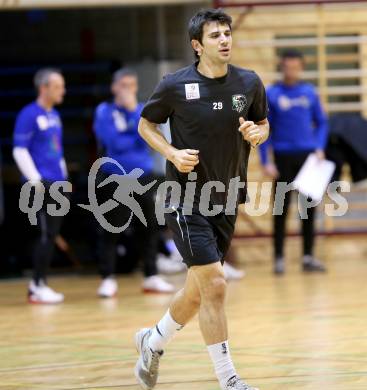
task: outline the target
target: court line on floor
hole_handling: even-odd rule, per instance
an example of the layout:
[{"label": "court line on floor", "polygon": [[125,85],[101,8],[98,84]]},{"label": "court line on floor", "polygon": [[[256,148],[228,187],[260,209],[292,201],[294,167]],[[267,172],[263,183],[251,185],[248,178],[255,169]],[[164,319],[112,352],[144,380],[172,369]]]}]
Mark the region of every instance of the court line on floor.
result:
[{"label": "court line on floor", "polygon": [[[104,385],[76,387],[72,387],[60,388],[53,387],[53,390],[81,390],[85,389],[89,390],[98,389],[112,389],[119,388],[136,387],[139,385],[135,382],[133,383],[128,383],[116,385]],[[293,385],[296,382],[303,382],[308,379],[314,377],[314,375],[309,375],[280,375],[276,376],[254,377],[249,377],[248,380],[252,381],[256,381],[272,379],[287,379],[291,380]],[[165,386],[181,384],[198,383],[215,383],[218,381],[214,378],[209,378],[205,379],[198,379],[185,381],[175,382],[170,381],[168,382],[159,382],[159,386]],[[350,376],[359,375],[362,373],[367,376],[367,372],[351,372],[353,373],[348,373],[330,374],[322,376],[332,378],[338,376]],[[31,385],[27,384],[28,388],[47,388],[44,386],[48,386],[47,389],[50,390],[50,385]],[[18,386],[21,384],[14,384],[14,383],[9,386]],[[5,383],[6,387],[10,385]],[[3,387],[1,384],[0,388]]]},{"label": "court line on floor", "polygon": [[107,360],[95,361],[90,362],[68,363],[63,363],[51,365],[32,366],[20,367],[10,368],[4,369],[0,369],[0,373],[13,372],[25,371],[46,370],[54,369],[71,368],[75,368],[79,367],[93,365],[98,364],[121,363],[125,362],[121,359],[111,359]]},{"label": "court line on floor", "polygon": [[[49,365],[31,366],[19,367],[0,369],[0,373],[11,372],[20,372],[24,371],[45,370],[57,369],[70,368],[74,368],[86,366],[92,366],[97,364],[124,363],[129,363],[129,360],[123,360],[120,358],[116,359],[100,360],[95,361],[85,362],[68,363],[64,363]],[[236,352],[242,352],[246,356],[264,357],[265,358],[271,356],[271,357],[284,358],[298,360],[328,361],[338,363],[361,363],[367,361],[364,359],[341,359],[329,357],[300,356],[294,356],[286,354],[272,353],[274,352],[264,353],[250,353],[244,349],[236,349]],[[182,356],[182,353],[190,353],[193,351],[176,351],[170,354],[174,356]],[[135,363],[135,359],[131,361]]]},{"label": "court line on floor", "polygon": [[[304,341],[296,340],[290,343],[274,344],[264,344],[253,346],[247,346],[246,349],[247,351],[252,350],[271,348],[271,349],[293,347],[295,346],[300,347],[310,347],[309,343],[305,343]],[[69,345],[82,346],[97,348],[102,348],[119,349],[123,348],[123,343],[119,344],[99,343],[98,344],[87,342],[79,341],[70,339],[66,340]],[[21,346],[44,345],[65,345],[65,341],[65,340],[53,340],[43,341],[40,336],[40,339],[35,341],[29,341],[21,340]],[[336,340],[338,343],[367,340],[367,336],[359,336],[357,337],[349,337],[339,338]],[[328,341],[326,343],[324,339],[312,339],[312,345],[325,346],[331,345],[335,345],[335,342]],[[5,347],[19,347],[20,340],[14,340],[17,344],[6,342],[8,343],[0,343],[0,348]],[[232,351],[242,351],[244,348],[237,348],[232,346]],[[184,349],[178,352],[187,352]],[[59,335],[55,337],[60,338]]]},{"label": "court line on floor", "polygon": [[[258,381],[272,379],[279,379],[283,378],[286,379],[288,378],[293,380],[299,377],[298,382],[302,381],[302,378],[308,379],[314,377],[315,375],[306,375],[284,375],[276,376],[254,377],[246,377],[250,381]],[[81,390],[86,389],[88,390],[110,388],[125,388],[131,386],[138,386],[137,383],[131,383],[127,384],[111,385],[102,386],[82,387],[57,389],[60,390]],[[200,383],[217,382],[217,379],[211,378],[213,379],[203,379],[191,380],[175,382],[171,381],[163,382],[159,382],[160,386],[174,385],[179,384]],[[323,375],[323,378],[327,377],[332,378],[338,376],[351,376],[360,375],[367,376],[367,370],[362,372],[343,373],[333,374],[329,374]]]},{"label": "court line on floor", "polygon": [[[90,347],[97,349],[101,348],[105,348],[117,350],[124,348],[124,343],[116,344],[98,343],[98,344],[87,342],[70,340],[51,340],[45,341],[40,340],[25,342],[27,341],[22,341],[20,346],[18,339],[16,344],[10,343],[0,344],[0,349],[6,347],[18,347],[37,345],[37,346],[44,345],[65,345],[67,341],[67,345]],[[262,349],[272,349],[285,348],[297,346],[301,348],[310,346],[308,343],[295,341],[291,343],[277,344],[265,344],[253,346],[242,347],[231,347],[232,351],[237,352],[245,352],[247,355],[251,351]],[[367,337],[359,337],[338,338],[340,339],[336,340],[340,343],[354,341],[361,341],[367,339]],[[318,346],[322,346],[335,345],[335,342],[326,342],[323,340],[312,339],[312,347],[317,343]],[[193,351],[183,348],[170,353],[176,354],[189,353]],[[271,350],[268,354],[274,354]],[[340,360],[343,361],[350,361],[348,360]],[[131,347],[134,351],[136,350],[132,347]],[[281,357],[285,357],[282,354]]]}]

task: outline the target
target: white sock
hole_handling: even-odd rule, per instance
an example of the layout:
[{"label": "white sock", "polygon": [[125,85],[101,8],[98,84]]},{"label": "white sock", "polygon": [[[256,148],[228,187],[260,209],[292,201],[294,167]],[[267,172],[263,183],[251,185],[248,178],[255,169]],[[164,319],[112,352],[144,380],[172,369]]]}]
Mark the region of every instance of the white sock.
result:
[{"label": "white sock", "polygon": [[207,346],[209,354],[212,360],[214,367],[216,375],[220,383],[222,389],[226,389],[226,384],[230,378],[236,375],[236,373],[231,357],[229,349],[228,341],[224,341],[224,342]]},{"label": "white sock", "polygon": [[149,347],[154,351],[162,351],[166,345],[170,342],[177,332],[181,330],[183,326],[174,321],[168,309],[166,313],[156,326],[153,328],[152,333],[149,339]]}]

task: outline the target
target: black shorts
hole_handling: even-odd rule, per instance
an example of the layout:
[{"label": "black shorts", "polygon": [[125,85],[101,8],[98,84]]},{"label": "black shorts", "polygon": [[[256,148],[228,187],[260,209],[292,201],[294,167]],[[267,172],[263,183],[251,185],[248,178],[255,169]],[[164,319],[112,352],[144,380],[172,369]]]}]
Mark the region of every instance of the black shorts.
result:
[{"label": "black shorts", "polygon": [[178,250],[183,258],[184,263],[189,267],[191,266],[212,264],[219,261],[223,262],[226,254],[229,248],[235,227],[236,215],[226,215],[223,213],[213,216],[208,217],[202,215],[198,212],[193,211],[192,215],[185,215],[180,207],[173,212],[165,215],[165,219],[168,226],[173,233],[173,238]]}]

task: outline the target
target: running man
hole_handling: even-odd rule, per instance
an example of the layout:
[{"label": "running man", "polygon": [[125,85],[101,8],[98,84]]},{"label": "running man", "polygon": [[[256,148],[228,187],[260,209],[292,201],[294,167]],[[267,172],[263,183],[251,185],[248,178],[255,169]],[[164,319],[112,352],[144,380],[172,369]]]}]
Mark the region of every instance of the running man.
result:
[{"label": "running man", "polygon": [[33,261],[33,277],[29,284],[28,297],[30,303],[58,304],[64,300],[63,294],[56,292],[47,286],[47,277],[48,267],[53,255],[54,241],[61,227],[62,217],[58,216],[52,216],[47,213],[47,204],[54,203],[48,190],[52,182],[66,180],[67,172],[65,161],[63,154],[62,137],[63,128],[60,116],[54,106],[62,103],[65,92],[65,81],[59,70],[46,68],[38,71],[33,79],[38,95],[37,99],[22,109],[16,120],[13,141],[13,155],[17,165],[24,179],[33,183],[36,191],[42,183],[46,189],[43,205],[37,216],[37,237],[32,255]]},{"label": "running man", "polygon": [[[143,110],[139,126],[139,132],[149,145],[167,158],[167,180],[178,182],[184,190],[188,181],[196,177],[197,189],[195,194],[192,214],[185,213],[182,202],[172,209],[173,213],[166,215],[167,224],[173,232],[176,244],[185,262],[189,268],[184,288],[176,294],[168,311],[155,327],[140,330],[135,337],[136,345],[140,355],[135,370],[136,379],[144,389],[153,389],[157,382],[159,361],[168,342],[199,312],[200,327],[222,389],[255,390],[239,378],[232,362],[228,342],[227,324],[224,307],[226,283],[222,265],[234,231],[236,215],[228,215],[223,211],[214,216],[205,216],[200,210],[200,195],[202,187],[209,181],[221,181],[225,187],[225,192],[212,190],[209,207],[226,204],[228,185],[232,178],[239,177],[245,182],[250,149],[267,140],[269,132],[266,97],[263,85],[256,73],[230,65],[232,43],[231,26],[232,18],[220,10],[210,9],[198,12],[189,22],[189,37],[197,59],[196,63],[167,76],[161,81]],[[168,143],[158,129],[157,124],[166,122],[170,117],[172,144]],[[243,201],[242,195],[237,202]]]}]

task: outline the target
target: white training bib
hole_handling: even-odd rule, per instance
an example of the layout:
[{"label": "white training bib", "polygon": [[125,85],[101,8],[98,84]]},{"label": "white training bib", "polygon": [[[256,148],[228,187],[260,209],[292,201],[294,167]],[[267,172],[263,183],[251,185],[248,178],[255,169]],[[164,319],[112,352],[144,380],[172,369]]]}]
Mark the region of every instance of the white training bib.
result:
[{"label": "white training bib", "polygon": [[192,83],[190,84],[185,84],[186,99],[189,100],[195,99],[199,99],[200,97],[199,83]]}]

